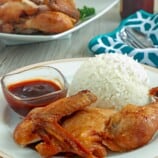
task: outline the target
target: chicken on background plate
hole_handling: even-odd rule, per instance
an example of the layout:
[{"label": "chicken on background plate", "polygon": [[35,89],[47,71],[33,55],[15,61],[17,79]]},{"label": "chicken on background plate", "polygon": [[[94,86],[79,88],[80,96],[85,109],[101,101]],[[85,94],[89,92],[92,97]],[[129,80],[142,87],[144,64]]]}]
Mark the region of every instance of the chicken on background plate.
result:
[{"label": "chicken on background plate", "polygon": [[75,5],[75,2],[72,0],[50,0],[52,1],[44,0],[0,0],[0,32],[9,33],[27,34],[40,33],[51,34],[60,33],[72,28],[77,22],[79,20],[80,14],[78,10]]}]

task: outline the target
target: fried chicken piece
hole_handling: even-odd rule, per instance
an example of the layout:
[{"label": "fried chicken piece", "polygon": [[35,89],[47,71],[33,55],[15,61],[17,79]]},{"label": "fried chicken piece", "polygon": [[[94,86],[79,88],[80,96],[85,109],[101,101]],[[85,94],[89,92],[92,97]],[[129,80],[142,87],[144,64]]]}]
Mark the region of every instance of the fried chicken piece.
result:
[{"label": "fried chicken piece", "polygon": [[158,87],[154,87],[150,89],[149,94],[154,100],[158,102]]},{"label": "fried chicken piece", "polygon": [[73,0],[0,0],[0,32],[11,33],[20,33],[29,34],[42,32],[43,33],[49,34],[60,33],[65,31],[71,29],[78,20],[80,15],[78,9],[77,9]]},{"label": "fried chicken piece", "polygon": [[78,21],[80,16],[80,12],[79,11],[76,7],[74,0],[31,0],[38,5],[46,5],[53,11],[61,12],[68,15],[69,16],[77,20]]},{"label": "fried chicken piece", "polygon": [[119,152],[131,150],[142,146],[148,143],[156,132],[158,128],[158,102],[154,103],[152,103],[148,105],[140,107],[141,106],[129,105],[125,106],[120,112],[118,112],[111,117],[109,121],[106,125],[105,131],[102,133],[103,141],[104,145],[108,148],[113,151],[119,151]]},{"label": "fried chicken piece", "polygon": [[19,22],[21,16],[26,15],[32,15],[36,13],[37,13],[38,9],[38,6],[36,5],[32,2],[28,0],[18,0],[20,1],[16,0],[18,1],[5,1],[7,2],[1,5],[0,6],[0,16],[1,24],[9,23],[14,22],[12,23]]},{"label": "fried chicken piece", "polygon": [[[51,130],[51,135],[52,139],[56,139],[58,143],[60,140],[64,140],[67,139],[66,142],[74,147],[73,143],[74,144],[76,144],[76,148],[79,150],[81,145],[71,136],[69,137],[67,133],[58,123],[62,118],[71,114],[79,110],[80,110],[96,101],[96,96],[90,92],[85,90],[80,92],[75,95],[58,100],[57,101],[52,103],[45,107],[37,108],[33,109],[24,119],[21,123],[18,124],[14,131],[13,136],[15,141],[20,145],[25,146],[29,144],[37,141],[44,137],[45,138],[46,133],[50,133]],[[61,149],[62,143],[60,143],[54,150],[54,148],[49,151],[53,153],[53,150],[57,151],[61,151],[58,149]],[[46,130],[45,131],[42,136],[41,130],[42,131]],[[45,129],[45,125],[47,125],[47,129]],[[81,152],[83,148],[84,147],[81,147]],[[42,123],[45,122],[45,124]],[[43,127],[43,130],[41,128]],[[50,145],[53,146],[53,144]]]},{"label": "fried chicken piece", "polygon": [[[117,151],[121,152],[131,150],[142,146],[148,143],[156,132],[158,128],[158,103],[156,102],[142,107],[134,105],[128,105],[124,107],[121,111],[117,112],[112,110],[109,112],[104,109],[91,109],[91,108],[80,111],[76,113],[66,120],[62,125],[66,130],[70,133],[84,146],[91,152],[93,156],[100,158],[104,157],[106,153],[105,147],[113,151]],[[97,112],[102,111],[102,115]],[[94,115],[94,120],[93,118]]]},{"label": "fried chicken piece", "polygon": [[102,143],[102,138],[100,135],[101,132],[104,132],[105,127],[105,123],[109,120],[109,117],[113,115],[116,111],[112,109],[105,109],[95,108],[89,107],[91,108],[86,108],[80,111],[79,111],[67,119],[63,122],[62,127],[63,127],[70,133],[85,147],[89,150],[92,154],[93,155],[98,158],[102,158],[106,156],[106,148]]},{"label": "fried chicken piece", "polygon": [[0,32],[8,33],[12,33],[14,29],[13,25],[9,23],[5,23],[7,24],[0,25]]},{"label": "fried chicken piece", "polygon": [[55,155],[59,153],[69,153],[78,155],[84,158],[103,158],[106,154],[106,150],[107,148],[113,151],[117,151],[121,152],[131,150],[142,146],[148,143],[156,132],[158,128],[158,102],[153,103],[143,106],[129,105],[125,106],[122,110],[116,111],[111,109],[107,109],[91,108],[93,107],[86,108],[87,106],[96,101],[96,97],[88,91],[82,91],[77,94],[73,96],[59,100],[51,104],[44,108],[37,108],[31,111],[26,117],[16,128],[14,132],[14,138],[17,143],[21,145],[26,145],[31,143],[34,141],[41,140],[36,146],[36,150],[44,157],[49,157]]},{"label": "fried chicken piece", "polygon": [[16,23],[20,23],[21,22],[23,17],[25,16],[29,16],[33,15],[37,13],[39,9],[37,5],[32,2],[28,0],[1,0],[0,3],[0,32],[11,33],[13,33],[15,28],[14,28]]},{"label": "fried chicken piece", "polygon": [[112,151],[116,151],[121,152],[131,150],[142,146],[148,143],[152,139],[153,135],[157,132],[158,126],[158,103],[156,102],[145,106],[127,105],[121,110],[117,112],[113,110],[108,111],[108,109],[104,109],[90,108],[77,112],[76,114],[69,118],[64,122],[62,126],[68,131],[87,148],[98,158],[103,158],[106,152],[105,147]]},{"label": "fried chicken piece", "polygon": [[79,20],[80,15],[79,11],[76,7],[74,1],[75,0],[50,0],[49,2],[49,6],[50,6],[52,10],[62,12],[77,20]]},{"label": "fried chicken piece", "polygon": [[37,30],[48,34],[64,32],[65,31],[72,28],[74,26],[75,20],[65,14],[64,14],[60,12],[46,11],[47,12],[42,12],[28,19],[23,23],[19,24],[15,26],[16,28],[16,32],[23,33],[21,32],[25,32],[29,29]]},{"label": "fried chicken piece", "polygon": [[68,132],[51,117],[47,118],[43,117],[44,118],[40,117],[38,118],[40,119],[36,120],[36,131],[41,138],[42,140],[42,142],[36,145],[36,149],[40,154],[43,157],[50,157],[57,154],[62,153],[72,153],[78,155],[82,157],[89,158],[94,158],[94,157],[89,150],[82,145],[79,141]]}]

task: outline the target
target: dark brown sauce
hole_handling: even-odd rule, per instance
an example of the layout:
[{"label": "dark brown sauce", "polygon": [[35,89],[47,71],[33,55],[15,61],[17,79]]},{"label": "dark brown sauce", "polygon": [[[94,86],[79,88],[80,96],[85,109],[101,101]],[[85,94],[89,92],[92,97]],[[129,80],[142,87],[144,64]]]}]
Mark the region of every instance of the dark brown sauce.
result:
[{"label": "dark brown sauce", "polygon": [[[14,110],[15,111],[21,115],[25,116],[29,111],[36,107],[39,107],[47,105],[50,103],[55,101],[66,96],[67,92],[67,89],[64,89],[55,83],[56,82],[46,80],[38,79],[33,79],[35,80],[30,80],[24,81],[17,83],[12,84],[7,87],[10,93],[7,93],[4,91],[5,96],[8,102]],[[19,99],[18,100],[15,96],[14,98],[13,95],[19,97]],[[57,91],[60,93],[55,93],[52,95],[53,92],[57,92]],[[46,94],[52,94],[50,95],[44,95]],[[37,97],[39,98],[36,98]]]},{"label": "dark brown sauce", "polygon": [[8,86],[8,90],[15,95],[21,98],[37,97],[45,94],[51,93],[57,91],[61,89],[57,84],[51,81],[43,80],[40,79],[36,80],[24,81],[19,83],[13,84]]}]

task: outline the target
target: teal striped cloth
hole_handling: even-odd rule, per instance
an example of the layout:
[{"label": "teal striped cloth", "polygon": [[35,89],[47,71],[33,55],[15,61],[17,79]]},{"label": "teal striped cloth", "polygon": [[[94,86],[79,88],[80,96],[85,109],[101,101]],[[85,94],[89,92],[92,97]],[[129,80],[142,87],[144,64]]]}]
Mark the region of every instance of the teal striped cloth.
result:
[{"label": "teal striped cloth", "polygon": [[[120,23],[118,27],[113,31],[109,33],[99,35],[90,40],[89,44],[88,42],[88,47],[91,53],[95,54],[110,53],[119,53],[126,54],[133,57],[136,60],[141,63],[149,65],[158,68],[158,14],[151,14],[143,10],[141,10],[131,15]],[[140,49],[131,47],[127,45],[121,40],[119,36],[119,32],[125,27],[128,27],[132,27],[146,34],[153,42],[155,46],[155,48],[150,48]]]}]

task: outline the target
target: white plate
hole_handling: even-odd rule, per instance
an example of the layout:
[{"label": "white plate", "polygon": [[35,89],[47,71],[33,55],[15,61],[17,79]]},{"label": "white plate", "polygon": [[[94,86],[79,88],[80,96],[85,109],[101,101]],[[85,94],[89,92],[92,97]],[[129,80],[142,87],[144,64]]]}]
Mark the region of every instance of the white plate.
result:
[{"label": "white plate", "polygon": [[[1,153],[5,153],[11,157],[12,158],[29,158],[27,157],[34,158],[40,158],[40,156],[35,151],[28,148],[22,148],[17,145],[13,140],[12,136],[13,130],[18,122],[20,121],[18,116],[8,107],[6,102],[2,93],[1,86],[0,89],[0,102],[1,100],[0,106],[0,155],[2,154]],[[108,154],[107,158],[154,158],[158,158],[158,152],[157,148],[158,144],[158,135],[154,135],[156,136],[146,145],[138,149],[128,152],[124,153]],[[41,63],[23,68],[21,69],[26,69],[26,68],[38,65],[46,65],[53,66],[59,69],[60,69],[67,79],[69,83],[71,82],[74,74],[86,58],[81,58],[79,59],[75,59],[52,61],[44,63]],[[145,66],[145,68],[150,78],[151,82],[151,87],[156,86],[158,86],[158,69],[153,68]],[[3,156],[5,157],[3,158],[9,158],[7,157]]]},{"label": "white plate", "polygon": [[81,28],[99,17],[105,13],[109,10],[116,4],[120,1],[118,0],[89,0],[75,0],[77,8],[83,8],[83,6],[92,7],[94,7],[96,11],[96,14],[89,19],[85,20],[87,21],[80,22],[73,28],[69,30],[62,33],[61,33],[54,35],[22,35],[14,34],[0,33],[0,38],[3,43],[9,45],[20,44],[24,44],[38,42],[47,41],[61,38],[70,37],[67,35],[71,35],[71,33]]}]

